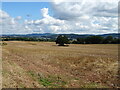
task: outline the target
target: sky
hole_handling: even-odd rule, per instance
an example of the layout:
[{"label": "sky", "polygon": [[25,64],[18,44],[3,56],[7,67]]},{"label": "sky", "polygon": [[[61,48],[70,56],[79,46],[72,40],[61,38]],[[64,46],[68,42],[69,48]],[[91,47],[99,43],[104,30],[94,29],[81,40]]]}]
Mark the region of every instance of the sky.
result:
[{"label": "sky", "polygon": [[[50,11],[51,8],[51,7],[49,3],[50,2],[4,2],[3,4],[2,2],[2,7],[3,11],[7,12],[7,14],[8,12],[10,16],[13,17],[21,16],[23,19],[27,19],[34,20],[41,19],[42,18],[40,14],[40,10],[43,8],[49,8]],[[52,11],[49,12],[50,15],[52,15]],[[29,16],[31,17],[28,17]]]},{"label": "sky", "polygon": [[118,33],[118,0],[93,0],[91,2],[86,0],[81,0],[78,2],[66,2],[62,1],[42,2],[2,2],[2,7],[0,10],[0,27],[2,28],[0,34],[23,34],[42,33],[56,33],[58,34],[62,33],[67,34],[73,33],[74,34],[99,34],[114,33]]}]

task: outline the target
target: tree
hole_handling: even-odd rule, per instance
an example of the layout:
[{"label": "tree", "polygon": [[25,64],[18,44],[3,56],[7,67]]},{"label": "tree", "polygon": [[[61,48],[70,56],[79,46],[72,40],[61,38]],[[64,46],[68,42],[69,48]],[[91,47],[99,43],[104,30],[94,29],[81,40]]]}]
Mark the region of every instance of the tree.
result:
[{"label": "tree", "polygon": [[63,35],[59,35],[56,40],[56,44],[59,44],[59,46],[64,46],[64,44],[68,44],[69,42],[68,38],[67,37]]},{"label": "tree", "polygon": [[104,44],[109,44],[113,41],[113,37],[111,36],[107,36],[103,41]]},{"label": "tree", "polygon": [[114,38],[111,43],[114,44],[120,44],[120,39],[118,38]]},{"label": "tree", "polygon": [[85,44],[85,38],[77,38],[78,45],[79,44]]},{"label": "tree", "polygon": [[86,38],[85,41],[87,44],[101,44],[103,40],[103,37],[99,36],[90,36]]}]

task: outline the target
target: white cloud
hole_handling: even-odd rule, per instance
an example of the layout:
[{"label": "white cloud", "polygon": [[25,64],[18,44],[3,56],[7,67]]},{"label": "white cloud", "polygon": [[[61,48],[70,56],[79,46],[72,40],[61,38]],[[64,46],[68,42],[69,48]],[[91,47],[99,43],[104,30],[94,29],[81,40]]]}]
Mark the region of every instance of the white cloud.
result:
[{"label": "white cloud", "polygon": [[0,19],[8,18],[9,16],[7,13],[1,10],[0,11]]},{"label": "white cloud", "polygon": [[69,33],[88,34],[95,34],[110,33],[114,33],[118,32],[118,13],[117,8],[118,10],[118,4],[117,0],[112,0],[104,2],[104,0],[96,0],[89,2],[86,0],[82,0],[79,2],[61,2],[63,1],[55,2],[51,3],[53,11],[54,11],[54,15],[52,16],[49,15],[49,8],[42,8],[41,11],[42,19],[34,20],[24,20],[23,24],[18,21],[22,19],[21,15],[15,18],[10,17],[6,12],[2,11],[0,11],[0,12],[4,15],[0,16],[0,23],[2,23],[3,29],[3,33],[10,33],[8,34],[15,33],[37,33]]},{"label": "white cloud", "polygon": [[19,20],[23,19],[22,18],[21,16],[18,16],[14,19]]},{"label": "white cloud", "polygon": [[43,17],[49,17],[48,12],[48,8],[43,8],[42,10],[41,8],[41,13]]},{"label": "white cloud", "polygon": [[[54,17],[58,18],[56,19],[65,20],[71,22],[72,26],[73,25],[72,29],[73,27],[77,32],[78,33],[84,32],[85,33],[105,33],[106,30],[106,33],[113,33],[118,32],[118,27],[117,29],[118,21],[117,23],[118,15],[118,0],[112,0],[108,1],[102,0],[94,0],[90,2],[91,1],[85,0],[81,0],[81,2],[63,2],[57,3],[57,4],[53,2],[52,5],[53,5],[54,13],[55,11]],[[77,23],[77,27],[74,26],[74,23]]]},{"label": "white cloud", "polygon": [[0,35],[1,33],[4,34],[24,34],[33,33],[31,32],[33,31],[28,28],[27,29],[27,25],[26,27],[23,23],[19,23],[19,21],[21,18],[22,17],[18,17],[14,18],[10,17],[10,15],[5,12],[1,10],[0,11],[0,16],[1,14],[0,19],[0,25],[1,29],[0,30]]}]

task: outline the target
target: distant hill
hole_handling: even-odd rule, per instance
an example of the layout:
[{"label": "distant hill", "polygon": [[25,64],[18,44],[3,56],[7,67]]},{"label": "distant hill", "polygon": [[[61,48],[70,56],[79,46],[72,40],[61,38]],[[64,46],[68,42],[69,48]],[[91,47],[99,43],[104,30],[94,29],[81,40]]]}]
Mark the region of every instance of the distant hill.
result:
[{"label": "distant hill", "polygon": [[[84,38],[89,36],[93,36],[95,34],[81,34],[83,35],[77,34],[55,34],[49,33],[46,33],[42,34],[33,34],[19,35],[15,34],[9,35],[2,35],[2,37],[29,37],[42,38],[54,39],[59,35],[66,35],[68,38],[73,39],[80,38]],[[111,36],[115,38],[118,38],[120,34],[118,33],[111,33],[109,34],[105,34],[97,35],[95,36],[100,36],[104,37]]]}]

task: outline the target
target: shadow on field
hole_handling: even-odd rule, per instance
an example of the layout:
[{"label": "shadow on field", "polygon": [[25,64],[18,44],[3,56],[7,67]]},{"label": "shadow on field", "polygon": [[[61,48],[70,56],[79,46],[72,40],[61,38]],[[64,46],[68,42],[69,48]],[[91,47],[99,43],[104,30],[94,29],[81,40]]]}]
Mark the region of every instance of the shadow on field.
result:
[{"label": "shadow on field", "polygon": [[59,45],[53,45],[51,46],[62,47],[69,47],[69,45],[63,45],[65,46],[61,45],[63,46]]}]

